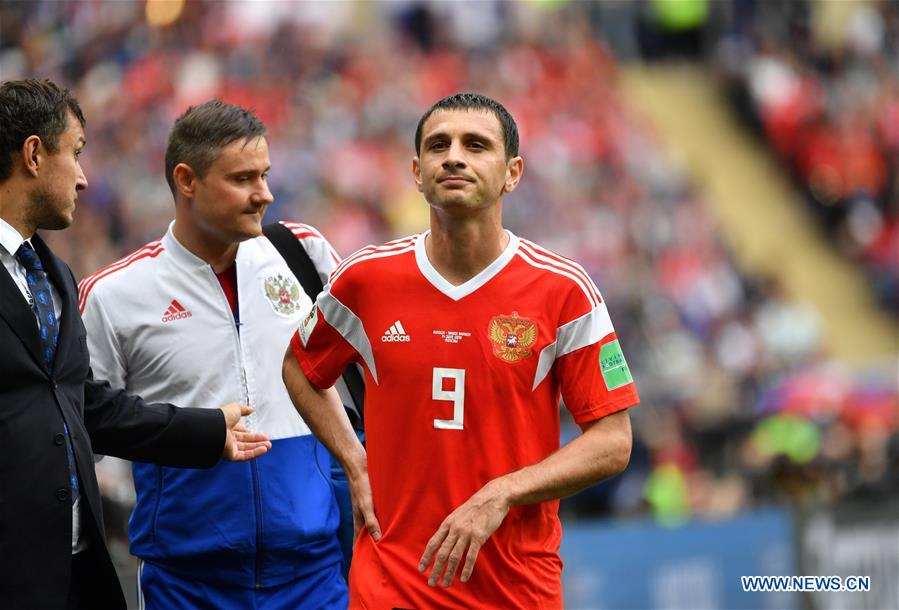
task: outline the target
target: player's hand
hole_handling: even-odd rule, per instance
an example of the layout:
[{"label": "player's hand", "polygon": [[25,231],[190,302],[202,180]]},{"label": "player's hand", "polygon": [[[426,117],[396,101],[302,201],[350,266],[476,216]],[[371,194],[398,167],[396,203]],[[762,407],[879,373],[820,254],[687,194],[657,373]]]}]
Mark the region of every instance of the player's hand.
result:
[{"label": "player's hand", "polygon": [[358,538],[360,529],[364,526],[376,542],[381,538],[381,529],[375,514],[373,499],[367,468],[367,459],[363,453],[355,462],[352,468],[346,469],[351,496],[353,512],[354,539]]},{"label": "player's hand", "polygon": [[247,432],[240,420],[241,416],[249,415],[254,410],[249,406],[237,403],[229,403],[221,408],[226,420],[226,438],[221,458],[231,461],[246,461],[261,456],[271,448],[271,443],[268,437],[263,434]]},{"label": "player's hand", "polygon": [[468,581],[474,568],[480,548],[501,524],[508,513],[510,506],[502,489],[502,485],[497,479],[487,484],[448,516],[428,542],[418,567],[420,572],[425,572],[433,559],[433,565],[428,578],[428,584],[433,587],[438,583],[443,575],[442,587],[451,586],[461,559],[465,555],[465,562],[460,577],[463,583]]}]

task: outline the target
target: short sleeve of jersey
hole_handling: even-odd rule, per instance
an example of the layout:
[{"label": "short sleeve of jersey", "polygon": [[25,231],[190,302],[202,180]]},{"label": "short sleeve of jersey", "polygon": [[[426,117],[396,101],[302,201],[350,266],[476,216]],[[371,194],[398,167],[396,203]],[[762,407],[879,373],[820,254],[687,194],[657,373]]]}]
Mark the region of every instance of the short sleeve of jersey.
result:
[{"label": "short sleeve of jersey", "polygon": [[563,401],[577,423],[582,424],[598,419],[637,404],[639,399],[630,370],[622,352],[605,304],[596,290],[594,299],[588,298],[580,291],[572,291],[563,307],[563,320],[569,320],[557,328],[555,374],[560,384]]},{"label": "short sleeve of jersey", "polygon": [[360,319],[338,296],[347,292],[351,281],[346,274],[340,278],[339,285],[328,284],[318,297],[315,305],[303,321],[291,340],[290,347],[305,374],[312,384],[320,388],[332,387],[347,365],[353,361],[361,361],[370,365],[370,358],[364,357],[372,351]]}]

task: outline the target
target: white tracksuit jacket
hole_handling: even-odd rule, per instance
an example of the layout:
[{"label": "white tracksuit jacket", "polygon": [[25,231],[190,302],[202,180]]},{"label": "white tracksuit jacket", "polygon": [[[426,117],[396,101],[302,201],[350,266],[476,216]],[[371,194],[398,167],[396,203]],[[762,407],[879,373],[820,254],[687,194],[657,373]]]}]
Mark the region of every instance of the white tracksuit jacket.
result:
[{"label": "white tracksuit jacket", "polygon": [[[94,375],[152,402],[168,402],[181,406],[215,408],[232,401],[248,403],[256,411],[244,421],[248,429],[265,433],[273,440],[273,449],[257,460],[241,463],[221,462],[210,470],[179,469],[139,463],[133,465],[137,502],[128,527],[133,554],[190,578],[241,587],[278,585],[342,560],[335,534],[339,517],[329,476],[329,455],[294,409],[281,378],[282,360],[293,332],[313,304],[274,246],[263,236],[240,243],[236,259],[239,326],[212,268],[176,241],[171,225],[163,238],[84,279],[78,289]],[[284,222],[298,238],[318,270],[324,285],[339,260],[330,245],[312,226]],[[345,388],[338,388],[348,405]]]}]

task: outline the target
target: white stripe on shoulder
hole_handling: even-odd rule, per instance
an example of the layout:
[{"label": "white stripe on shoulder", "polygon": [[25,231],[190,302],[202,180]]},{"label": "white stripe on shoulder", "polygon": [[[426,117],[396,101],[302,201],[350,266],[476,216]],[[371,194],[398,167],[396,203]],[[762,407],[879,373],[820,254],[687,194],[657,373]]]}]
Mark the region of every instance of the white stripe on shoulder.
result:
[{"label": "white stripe on shoulder", "polygon": [[577,285],[587,298],[589,303],[594,307],[598,306],[601,302],[595,294],[581,278],[573,272],[568,270],[558,268],[558,267],[536,261],[533,255],[523,248],[520,248],[517,253],[523,260],[534,267],[546,270],[565,277],[571,280]]},{"label": "white stripe on shoulder", "polygon": [[396,246],[403,245],[410,242],[414,242],[420,235],[411,235],[407,236],[386,242],[378,248],[388,248]]},{"label": "white stripe on shoulder", "polygon": [[101,269],[86,277],[80,282],[78,287],[79,297],[79,308],[83,311],[86,301],[88,295],[99,280],[115,272],[128,266],[133,262],[139,259],[149,257],[154,257],[164,249],[161,240],[157,240],[146,245],[127,256]]},{"label": "white stripe on shoulder", "polygon": [[288,221],[278,221],[283,225],[289,229],[300,242],[305,239],[312,238],[322,241],[326,246],[335,264],[339,264],[341,260],[336,251],[327,239],[314,227],[310,225]]},{"label": "white stripe on shoulder", "polygon": [[361,321],[355,313],[331,294],[329,286],[317,297],[317,306],[328,324],[335,328],[352,347],[359,353],[369,370],[375,383],[379,383],[372,348]]},{"label": "white stripe on shoulder", "polygon": [[584,284],[591,292],[597,301],[602,301],[600,294],[592,279],[583,267],[576,262],[566,257],[557,254],[529,241],[524,240],[523,247],[535,260],[566,270],[581,278]]},{"label": "white stripe on shoulder", "polygon": [[603,302],[597,307],[578,318],[559,327],[556,332],[556,341],[542,349],[539,356],[532,390],[536,389],[550,371],[555,360],[584,347],[591,345],[601,340],[614,331],[608,312]]},{"label": "white stripe on shoulder", "polygon": [[345,266],[363,254],[368,253],[374,251],[375,246],[367,246],[353,253],[343,260],[335,269],[332,274],[340,272]]},{"label": "white stripe on shoulder", "polygon": [[162,244],[161,240],[156,240],[145,245],[137,250],[122,258],[117,260],[110,264],[87,276],[80,282],[86,285],[91,284],[111,271],[116,270],[120,267],[125,266],[138,257],[151,251],[154,251],[161,248]]},{"label": "white stripe on shoulder", "polygon": [[585,277],[589,277],[581,265],[573,259],[560,254],[529,240],[523,239],[522,240],[527,247],[533,251],[552,259],[561,264],[566,265],[582,273]]},{"label": "white stripe on shoulder", "polygon": [[406,243],[413,242],[416,236],[410,236],[388,242],[379,246],[369,245],[358,250],[347,257],[338,267],[335,272],[342,272],[342,267],[352,262],[357,258],[369,253],[376,251],[388,249],[399,246],[405,245]]},{"label": "white stripe on shoulder", "polygon": [[598,289],[590,276],[580,264],[573,260],[549,250],[539,245],[532,242],[526,242],[525,247],[539,260],[571,271],[583,279],[585,283],[592,291],[599,301],[603,300]]},{"label": "white stripe on shoulder", "polygon": [[396,245],[392,249],[376,248],[368,252],[346,259],[336,271],[332,275],[330,279],[331,283],[335,282],[346,270],[360,262],[398,255],[414,250],[415,246],[414,241],[410,241],[404,245],[400,244]]},{"label": "white stripe on shoulder", "polygon": [[295,234],[310,233],[319,238],[324,239],[321,233],[315,228],[307,224],[288,221],[280,221],[282,225],[283,225],[289,229]]}]

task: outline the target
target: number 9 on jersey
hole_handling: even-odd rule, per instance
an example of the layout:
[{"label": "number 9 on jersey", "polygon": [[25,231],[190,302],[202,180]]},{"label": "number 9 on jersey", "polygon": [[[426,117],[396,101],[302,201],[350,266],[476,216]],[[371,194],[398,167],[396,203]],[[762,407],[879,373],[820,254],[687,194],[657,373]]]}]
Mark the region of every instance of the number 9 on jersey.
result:
[{"label": "number 9 on jersey", "polygon": [[[436,400],[453,402],[453,419],[434,419],[434,429],[463,430],[464,408],[464,392],[465,370],[450,368],[433,368],[432,398]],[[454,379],[454,387],[450,390],[443,389],[445,379]]]}]

